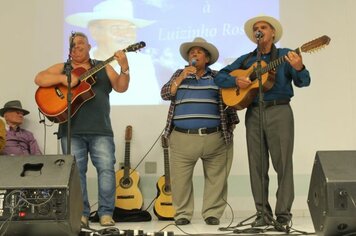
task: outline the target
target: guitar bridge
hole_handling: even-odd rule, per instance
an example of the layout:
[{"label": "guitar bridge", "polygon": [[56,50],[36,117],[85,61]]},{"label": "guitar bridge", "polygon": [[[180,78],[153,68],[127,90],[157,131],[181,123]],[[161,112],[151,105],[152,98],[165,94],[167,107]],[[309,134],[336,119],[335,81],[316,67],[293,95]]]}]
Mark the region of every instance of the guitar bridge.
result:
[{"label": "guitar bridge", "polygon": [[59,98],[64,99],[64,96],[60,89],[57,87],[55,87],[55,91],[58,97],[61,97]]}]

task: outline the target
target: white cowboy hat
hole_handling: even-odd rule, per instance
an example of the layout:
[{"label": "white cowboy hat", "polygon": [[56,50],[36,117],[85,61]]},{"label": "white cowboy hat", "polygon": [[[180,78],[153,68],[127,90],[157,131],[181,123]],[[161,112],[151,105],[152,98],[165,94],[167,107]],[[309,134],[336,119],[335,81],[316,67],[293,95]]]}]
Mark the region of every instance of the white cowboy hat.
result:
[{"label": "white cowboy hat", "polygon": [[256,38],[254,37],[253,26],[258,22],[266,22],[272,26],[275,30],[274,40],[273,43],[275,43],[279,41],[282,36],[283,32],[283,30],[282,26],[278,20],[272,17],[268,16],[260,16],[249,19],[246,23],[245,22],[244,29],[246,34],[250,40],[256,43]]},{"label": "white cowboy hat", "polygon": [[135,18],[133,14],[133,6],[131,0],[105,0],[96,5],[93,9],[93,12],[83,12],[70,15],[66,18],[66,22],[73,25],[85,28],[90,21],[97,20],[125,20],[131,22],[140,28],[147,26],[155,22],[143,19]]},{"label": "white cowboy hat", "polygon": [[17,110],[22,111],[24,115],[26,115],[30,113],[30,112],[22,108],[21,102],[18,100],[14,100],[12,101],[8,101],[8,102],[4,104],[4,107],[0,109],[0,114],[3,118],[5,112],[6,113],[9,110]]},{"label": "white cowboy hat", "polygon": [[196,37],[192,42],[186,42],[180,45],[180,53],[183,58],[188,62],[189,62],[188,54],[189,50],[193,47],[199,47],[203,48],[209,52],[210,54],[210,59],[208,63],[206,64],[210,65],[213,64],[217,61],[219,56],[219,52],[218,50],[213,44],[209,43],[204,39],[200,37]]}]

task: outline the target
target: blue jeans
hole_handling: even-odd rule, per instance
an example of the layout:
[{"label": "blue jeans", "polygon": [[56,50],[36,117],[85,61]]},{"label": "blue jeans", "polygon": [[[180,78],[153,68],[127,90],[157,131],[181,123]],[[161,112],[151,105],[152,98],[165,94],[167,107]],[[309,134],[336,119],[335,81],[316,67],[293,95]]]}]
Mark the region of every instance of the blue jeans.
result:
[{"label": "blue jeans", "polygon": [[[76,163],[79,170],[82,194],[84,207],[82,216],[90,217],[90,206],[88,198],[86,176],[88,164],[88,154],[90,154],[91,161],[96,169],[98,177],[98,214],[100,218],[103,215],[112,215],[115,207],[116,180],[115,177],[115,147],[113,137],[109,136],[89,135],[73,135],[71,142],[71,148],[72,152],[71,154],[75,156]],[[63,153],[67,153],[67,137],[63,137],[61,140],[62,149]]]}]

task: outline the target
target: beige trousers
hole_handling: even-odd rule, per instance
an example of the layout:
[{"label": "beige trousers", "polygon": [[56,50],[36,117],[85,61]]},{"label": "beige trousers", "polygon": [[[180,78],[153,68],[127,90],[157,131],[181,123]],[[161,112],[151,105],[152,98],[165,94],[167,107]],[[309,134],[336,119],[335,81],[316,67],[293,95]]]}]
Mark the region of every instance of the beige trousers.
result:
[{"label": "beige trousers", "polygon": [[227,204],[227,178],[231,168],[233,156],[233,143],[226,145],[221,132],[218,132],[206,135],[192,134],[186,134],[173,130],[170,136],[170,166],[173,204],[176,210],[175,219],[184,218],[191,220],[194,210],[194,201],[193,176],[194,168],[198,160],[201,159],[204,173],[204,187],[202,213],[204,219],[211,216],[215,217],[219,219],[222,215]]}]

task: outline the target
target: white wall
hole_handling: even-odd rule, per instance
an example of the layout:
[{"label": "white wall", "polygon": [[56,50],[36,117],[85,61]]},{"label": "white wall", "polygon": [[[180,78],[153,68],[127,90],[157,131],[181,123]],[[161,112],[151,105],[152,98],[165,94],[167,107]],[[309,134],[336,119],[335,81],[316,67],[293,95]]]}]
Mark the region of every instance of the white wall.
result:
[{"label": "white wall", "polygon": [[[295,149],[294,162],[296,198],[293,211],[297,214],[308,214],[307,197],[313,161],[317,150],[348,150],[355,149],[355,116],[356,100],[353,91],[356,83],[351,69],[356,66],[354,58],[356,54],[354,25],[356,18],[352,11],[356,8],[356,2],[352,0],[289,0],[281,1],[280,18],[285,31],[281,41],[281,47],[296,48],[313,39],[325,34],[331,37],[331,45],[313,54],[303,54],[304,62],[311,74],[312,83],[309,88],[295,89],[295,97],[292,102],[296,123]],[[33,131],[42,148],[46,142],[46,154],[57,154],[57,140],[53,134],[56,130],[56,125],[45,128],[39,121],[39,117],[33,95],[38,87],[32,82],[37,72],[55,63],[62,61],[63,6],[61,0],[30,0],[26,1],[12,0],[2,0],[0,10],[0,27],[1,31],[0,52],[0,66],[2,73],[0,92],[0,105],[11,99],[20,99],[25,109],[31,110],[31,114],[26,117],[25,127]],[[168,106],[121,106],[112,110],[112,119],[117,147],[117,161],[122,163],[124,152],[124,132],[127,125],[133,125],[133,138],[131,142],[131,158],[133,166],[138,163],[159,136],[164,127]],[[230,177],[229,202],[235,212],[254,212],[253,202],[250,194],[244,124],[244,111],[240,111],[241,123],[235,131],[235,158]],[[145,198],[146,207],[156,194],[155,183],[163,172],[163,152],[159,141],[138,168],[141,175],[141,188]],[[196,169],[195,177],[196,185],[196,210],[199,211],[201,204],[202,173],[200,163]],[[93,204],[96,199],[96,185],[95,172],[92,167],[89,172],[90,193]],[[145,162],[157,162],[157,174],[145,174]],[[272,171],[270,198],[274,203],[275,177]],[[236,1],[236,7],[238,15],[238,1]],[[227,216],[231,215],[228,209]]]}]

